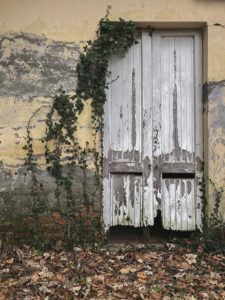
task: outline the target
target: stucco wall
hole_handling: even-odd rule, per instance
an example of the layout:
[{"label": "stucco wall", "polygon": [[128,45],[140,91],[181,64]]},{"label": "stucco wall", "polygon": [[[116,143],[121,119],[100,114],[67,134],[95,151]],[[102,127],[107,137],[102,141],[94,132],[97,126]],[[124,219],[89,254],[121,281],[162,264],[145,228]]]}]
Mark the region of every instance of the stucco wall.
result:
[{"label": "stucco wall", "polygon": [[[62,1],[54,0],[11,0],[0,2],[0,112],[1,116],[0,133],[0,158],[1,162],[0,193],[0,201],[1,207],[15,207],[29,209],[29,198],[28,193],[31,180],[23,165],[25,152],[22,148],[25,142],[27,120],[40,105],[48,104],[60,85],[68,92],[73,93],[76,87],[76,75],[75,71],[80,51],[84,41],[95,38],[95,31],[100,18],[104,16],[107,6],[111,5],[109,18],[116,21],[120,17],[137,21],[140,26],[144,26],[144,21],[156,28],[203,28],[203,65],[204,81],[207,92],[204,97],[205,103],[204,143],[205,159],[205,174],[215,183],[218,188],[225,185],[225,169],[224,165],[225,149],[225,86],[225,2],[221,0],[188,0],[184,1],[176,0],[126,0],[122,1],[116,0],[109,1],[103,0],[66,0]],[[46,173],[43,157],[43,146],[39,140],[44,130],[44,110],[38,116],[33,129],[33,134],[36,139],[35,148],[35,153],[39,167],[39,176],[46,186],[46,193],[54,203],[54,191],[55,183]],[[90,124],[90,110],[88,106],[80,117],[78,137],[84,142],[91,139]],[[225,193],[220,208],[225,220]],[[73,182],[79,185],[77,178],[81,176],[80,171],[76,170]],[[93,174],[90,169],[89,173],[90,191],[93,184]],[[209,208],[213,207],[213,197],[211,197]],[[74,189],[79,193],[81,186]]]}]

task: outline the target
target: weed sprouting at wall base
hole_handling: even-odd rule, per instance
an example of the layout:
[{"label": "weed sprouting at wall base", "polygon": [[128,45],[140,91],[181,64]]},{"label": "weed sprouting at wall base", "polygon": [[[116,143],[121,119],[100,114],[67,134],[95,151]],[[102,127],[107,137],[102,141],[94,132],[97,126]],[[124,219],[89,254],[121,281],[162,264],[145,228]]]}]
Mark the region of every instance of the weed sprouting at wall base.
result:
[{"label": "weed sprouting at wall base", "polygon": [[206,245],[206,249],[210,252],[217,253],[225,253],[225,223],[219,211],[219,209],[224,191],[224,189],[222,188],[218,189],[215,184],[210,178],[209,182],[212,186],[214,191],[213,195],[214,205],[213,211],[210,216],[208,220],[206,229],[203,234],[203,239]]}]

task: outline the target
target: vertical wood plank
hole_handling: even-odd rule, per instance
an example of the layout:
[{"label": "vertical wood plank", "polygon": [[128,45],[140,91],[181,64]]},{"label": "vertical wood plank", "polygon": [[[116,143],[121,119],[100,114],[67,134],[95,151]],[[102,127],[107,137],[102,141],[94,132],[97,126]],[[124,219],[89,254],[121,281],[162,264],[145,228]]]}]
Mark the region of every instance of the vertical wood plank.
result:
[{"label": "vertical wood plank", "polygon": [[115,71],[115,74],[119,74],[119,78],[121,78],[120,80],[116,80],[114,83],[113,90],[113,96],[111,106],[112,104],[112,109],[114,118],[111,118],[113,129],[115,125],[115,130],[112,131],[112,135],[115,142],[115,150],[117,151],[117,155],[114,160],[117,160],[121,158],[122,147],[121,142],[122,139],[121,134],[121,128],[122,122],[120,116],[124,99],[123,98],[123,90],[122,86],[123,82],[123,71],[122,66],[123,66],[122,62],[122,58],[117,56],[116,58],[116,62],[114,62]]},{"label": "vertical wood plank", "polygon": [[182,209],[182,230],[185,231],[188,229],[187,216],[187,187],[186,182],[185,180],[181,180],[182,199],[181,203]]},{"label": "vertical wood plank", "polygon": [[182,73],[184,73],[184,70],[182,70],[181,65],[181,60],[183,56],[183,54],[181,50],[181,46],[183,39],[183,37],[175,37],[175,43],[174,47],[175,55],[175,66],[176,72],[175,81],[177,93],[177,120],[176,127],[178,139],[177,137],[177,143],[176,147],[177,147],[179,151],[175,151],[180,155],[176,156],[176,161],[182,161],[182,147],[183,139],[182,135],[183,131],[182,121],[185,119],[185,115],[183,113],[183,102],[185,98],[184,97],[182,88],[181,90],[182,80]]},{"label": "vertical wood plank", "polygon": [[122,159],[126,161],[129,161],[128,157],[124,154],[127,150],[131,152],[131,133],[130,129],[131,111],[130,105],[131,89],[130,82],[131,78],[132,77],[128,75],[131,74],[132,62],[132,49],[128,49],[127,55],[124,57],[123,62],[123,76],[120,80],[122,79],[123,84],[122,89],[123,87],[123,95],[124,99],[123,100],[123,107],[122,116],[120,116],[123,122],[122,127],[123,125],[123,137],[122,135],[123,141],[123,152]]},{"label": "vertical wood plank", "polygon": [[162,152],[163,160],[166,161],[170,161],[169,156],[172,151],[172,149],[170,143],[170,125],[171,121],[170,114],[170,83],[169,76],[170,78],[169,67],[169,55],[168,38],[164,37],[163,39],[162,37],[162,52],[161,56],[162,76],[162,81],[161,85],[162,91]]},{"label": "vertical wood plank", "polygon": [[154,217],[157,213],[157,209],[160,207],[161,191],[161,172],[160,174],[161,165],[161,109],[161,63],[160,59],[161,53],[161,47],[160,49],[161,38],[159,34],[153,32],[152,37],[153,35],[153,75],[154,73],[153,80],[153,124],[152,128],[153,134],[153,174],[154,202]]},{"label": "vertical wood plank", "polygon": [[119,208],[119,204],[117,202],[115,187],[114,182],[114,176],[110,176],[110,182],[111,180],[110,189],[110,198],[109,200],[111,204],[111,209],[110,222],[112,226],[115,226],[117,223]]},{"label": "vertical wood plank", "polygon": [[140,176],[134,176],[134,206],[132,210],[132,215],[134,219],[134,226],[138,227],[142,225],[142,219],[141,221],[142,214],[141,216],[142,202],[142,177]]},{"label": "vertical wood plank", "polygon": [[[126,176],[127,175],[123,176],[123,182],[125,194],[124,195],[123,211],[122,218],[120,220],[120,224],[127,225],[127,221],[129,217],[130,219],[130,194],[131,180],[130,175]],[[132,216],[131,219],[132,221]]]},{"label": "vertical wood plank", "polygon": [[[187,152],[187,101],[189,104],[188,93],[188,79],[189,81],[187,54],[187,48],[186,37],[183,37],[181,41],[181,51],[182,59],[181,57],[182,63],[182,75],[181,79],[182,91],[181,97],[182,117],[182,127],[181,125],[182,130],[181,135],[182,133],[182,142],[181,146],[182,150],[182,161],[185,162],[187,155],[186,150]],[[192,116],[190,122],[192,122],[193,121]]]},{"label": "vertical wood plank", "polygon": [[195,37],[195,72],[196,76],[195,81],[195,117],[196,121],[195,124],[196,134],[196,138],[195,142],[196,146],[195,153],[196,151],[196,163],[197,167],[196,174],[195,188],[196,192],[196,224],[198,229],[202,230],[202,196],[201,185],[199,184],[202,180],[203,176],[203,139],[202,141],[203,133],[203,119],[202,88],[202,37],[200,32],[196,32]]},{"label": "vertical wood plank", "polygon": [[142,80],[143,113],[142,111],[143,119],[142,125],[143,127],[143,141],[142,145],[144,169],[143,180],[143,195],[142,218],[142,224],[145,226],[154,224],[154,214],[155,214],[153,194],[153,155],[152,157],[153,146],[152,141],[153,143],[152,124],[153,120],[152,115],[153,110],[152,109],[153,100],[152,93],[153,90],[152,85],[152,37],[146,32],[142,32],[142,63],[143,67],[142,74],[143,82]]},{"label": "vertical wood plank", "polygon": [[[169,85],[169,142],[170,146],[169,161],[172,162],[176,161],[176,152],[175,154],[176,146],[176,130],[177,130],[175,122],[176,121],[177,93],[177,88],[175,84],[175,73],[176,69],[175,62],[174,38],[173,36],[167,38],[168,53],[169,59],[169,79],[168,77]],[[164,114],[167,114],[166,110]]]},{"label": "vertical wood plank", "polygon": [[187,72],[188,79],[187,94],[187,103],[186,105],[187,109],[186,114],[187,138],[187,148],[188,154],[186,158],[186,161],[192,162],[194,158],[195,147],[194,147],[195,125],[195,121],[194,106],[195,102],[194,83],[194,61],[193,57],[194,53],[194,38],[192,37],[187,37],[186,45],[188,52],[188,56],[187,54],[188,59]]},{"label": "vertical wood plank", "polygon": [[170,179],[164,179],[166,180],[162,180],[162,193],[163,191],[162,198],[162,206],[163,226],[165,229],[169,229],[171,228],[170,215],[170,192],[171,184]]},{"label": "vertical wood plank", "polygon": [[181,229],[182,219],[182,209],[181,205],[182,201],[182,196],[181,189],[182,181],[179,179],[177,179],[176,184],[177,184],[176,191],[176,228],[174,229],[179,230]]},{"label": "vertical wood plank", "polygon": [[[111,70],[112,74],[111,76],[112,80],[111,87],[110,110],[109,115],[110,113],[110,117],[113,116],[118,116],[118,108],[117,101],[119,94],[118,96],[119,90],[118,92],[119,86],[119,80],[114,80],[119,76],[120,76],[118,68],[118,60],[117,58],[114,54],[111,58]],[[111,124],[110,133],[111,139],[111,143],[110,147],[112,151],[117,149],[117,144],[118,126],[118,122],[114,122],[114,119],[111,119]],[[116,155],[115,152],[112,152],[112,157],[109,158],[112,160],[116,160],[117,156],[113,156]],[[112,131],[111,129],[113,126],[114,130]]]},{"label": "vertical wood plank", "polygon": [[[132,107],[133,111],[134,121],[134,128],[131,129],[133,130],[135,134],[133,136],[135,140],[134,143],[134,161],[140,161],[142,158],[142,59],[141,54],[142,56],[141,50],[142,46],[141,44],[141,40],[139,37],[138,41],[140,42],[133,47],[133,71],[135,72],[135,76],[134,81],[135,87],[134,85],[135,90],[133,91],[135,95],[134,107]],[[134,72],[133,75],[134,77]]]},{"label": "vertical wood plank", "polygon": [[176,181],[178,180],[170,179],[170,188],[169,186],[170,192],[170,204],[169,202],[170,213],[169,211],[170,217],[171,229],[175,230],[176,228],[176,209],[175,211],[176,205],[176,188],[177,186]]},{"label": "vertical wood plank", "polygon": [[195,195],[194,186],[195,188],[194,180],[186,180],[186,186],[187,204],[187,229],[190,230],[194,230],[196,226],[196,223],[195,218],[196,217],[195,210]]}]

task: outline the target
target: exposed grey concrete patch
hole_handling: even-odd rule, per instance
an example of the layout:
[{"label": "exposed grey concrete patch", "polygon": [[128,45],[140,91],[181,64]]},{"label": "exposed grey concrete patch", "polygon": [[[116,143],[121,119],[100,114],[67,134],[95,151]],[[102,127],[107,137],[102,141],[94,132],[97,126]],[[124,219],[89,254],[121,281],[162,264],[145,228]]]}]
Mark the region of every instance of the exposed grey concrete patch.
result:
[{"label": "exposed grey concrete patch", "polygon": [[4,165],[2,161],[0,161],[0,175],[1,173],[0,179],[0,183],[6,181],[7,181],[12,178],[12,173],[11,171],[4,168]]},{"label": "exposed grey concrete patch", "polygon": [[222,81],[217,81],[209,82],[208,85],[208,94],[211,94],[213,89],[217,87],[225,87],[225,80],[220,80]]},{"label": "exposed grey concrete patch", "polygon": [[0,35],[0,95],[4,97],[15,97],[20,99],[31,100],[32,97],[43,96],[47,97],[52,95],[61,85],[67,91],[75,91],[77,79],[75,69],[80,55],[79,45],[71,42],[66,42],[49,40],[45,37],[26,33],[16,34],[18,33],[12,33],[8,35]]},{"label": "exposed grey concrete patch", "polygon": [[[8,224],[17,218],[31,214],[33,200],[32,199],[31,189],[33,184],[31,172],[24,166],[18,169],[17,174],[15,175],[5,169],[2,163],[0,163],[0,224]],[[46,211],[60,206],[62,209],[67,206],[66,195],[64,190],[61,185],[57,191],[56,187],[57,187],[55,179],[51,176],[47,170],[43,170],[37,169],[35,173],[38,181],[42,188],[39,190],[40,196],[46,205]],[[80,167],[73,167],[63,166],[63,174],[72,178],[72,187],[76,208],[83,203],[83,172]],[[89,196],[89,200],[93,205],[95,210],[100,210],[100,201],[93,195],[95,182],[93,170],[87,170],[85,186]],[[57,200],[56,191],[60,193]]]},{"label": "exposed grey concrete patch", "polygon": [[[208,91],[208,99],[209,128],[208,135],[209,133],[209,149],[208,153],[209,159],[209,176],[218,187],[223,187],[225,178],[224,173],[224,160],[225,138],[224,134],[225,130],[225,106],[224,102],[225,94],[225,80],[217,82],[211,82],[207,85],[209,86]],[[220,212],[223,217],[223,220],[225,220],[224,194],[220,203]],[[215,195],[212,193],[210,196],[209,210],[212,212],[214,208]]]},{"label": "exposed grey concrete patch", "polygon": [[[210,123],[210,128],[211,132],[215,132],[218,128],[223,128],[224,131],[225,129],[225,123],[224,119],[225,113],[225,106],[223,102],[223,98],[225,94],[225,80],[217,82],[210,82],[208,85],[208,101],[209,105]],[[213,103],[217,104],[211,108],[210,109],[210,104],[214,104]]]}]

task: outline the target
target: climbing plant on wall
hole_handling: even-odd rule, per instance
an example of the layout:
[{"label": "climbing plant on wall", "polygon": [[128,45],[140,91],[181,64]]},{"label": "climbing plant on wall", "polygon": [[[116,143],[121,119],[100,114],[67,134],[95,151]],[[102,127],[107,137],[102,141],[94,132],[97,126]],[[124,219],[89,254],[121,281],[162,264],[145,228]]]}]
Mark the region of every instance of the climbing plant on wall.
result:
[{"label": "climbing plant on wall", "polygon": [[[66,164],[72,166],[79,166],[83,172],[83,202],[88,211],[91,203],[86,188],[86,171],[88,166],[87,159],[92,156],[94,160],[95,174],[95,189],[94,194],[101,202],[102,190],[102,140],[104,104],[106,100],[105,91],[111,82],[107,82],[108,57],[113,54],[124,55],[128,48],[136,42],[135,37],[139,33],[134,21],[126,21],[119,17],[119,22],[111,22],[107,17],[108,13],[105,17],[100,20],[94,41],[89,40],[80,55],[80,59],[77,65],[76,70],[78,78],[76,92],[73,96],[66,94],[64,90],[60,88],[59,92],[53,99],[46,117],[46,130],[44,135],[41,140],[44,145],[45,153],[44,152],[48,172],[55,178],[57,186],[55,196],[60,199],[60,192],[63,186],[66,196],[64,209],[61,213],[70,221],[72,221],[77,230],[72,230],[76,237],[76,241],[80,241],[78,236],[84,234],[78,232],[81,228],[81,223],[84,224],[81,211],[77,209],[77,202],[74,196],[72,186],[72,179],[70,174],[65,175],[62,167]],[[33,184],[31,193],[33,197],[33,202],[35,209],[33,209],[37,226],[35,228],[39,227],[37,214],[47,207],[47,202],[41,197],[39,191],[44,188],[39,183],[35,174],[36,166],[33,156],[33,145],[34,141],[31,132],[31,123],[35,115],[40,111],[41,106],[31,117],[28,123],[27,132],[26,144],[24,148],[27,152],[26,163],[32,174]],[[87,100],[91,100],[91,118],[93,134],[94,146],[90,147],[88,141],[85,147],[81,147],[76,137],[76,133],[78,129],[77,122]],[[89,230],[95,228],[88,222]],[[66,153],[67,158],[67,162],[63,161]],[[93,234],[96,235],[96,227]]]}]

